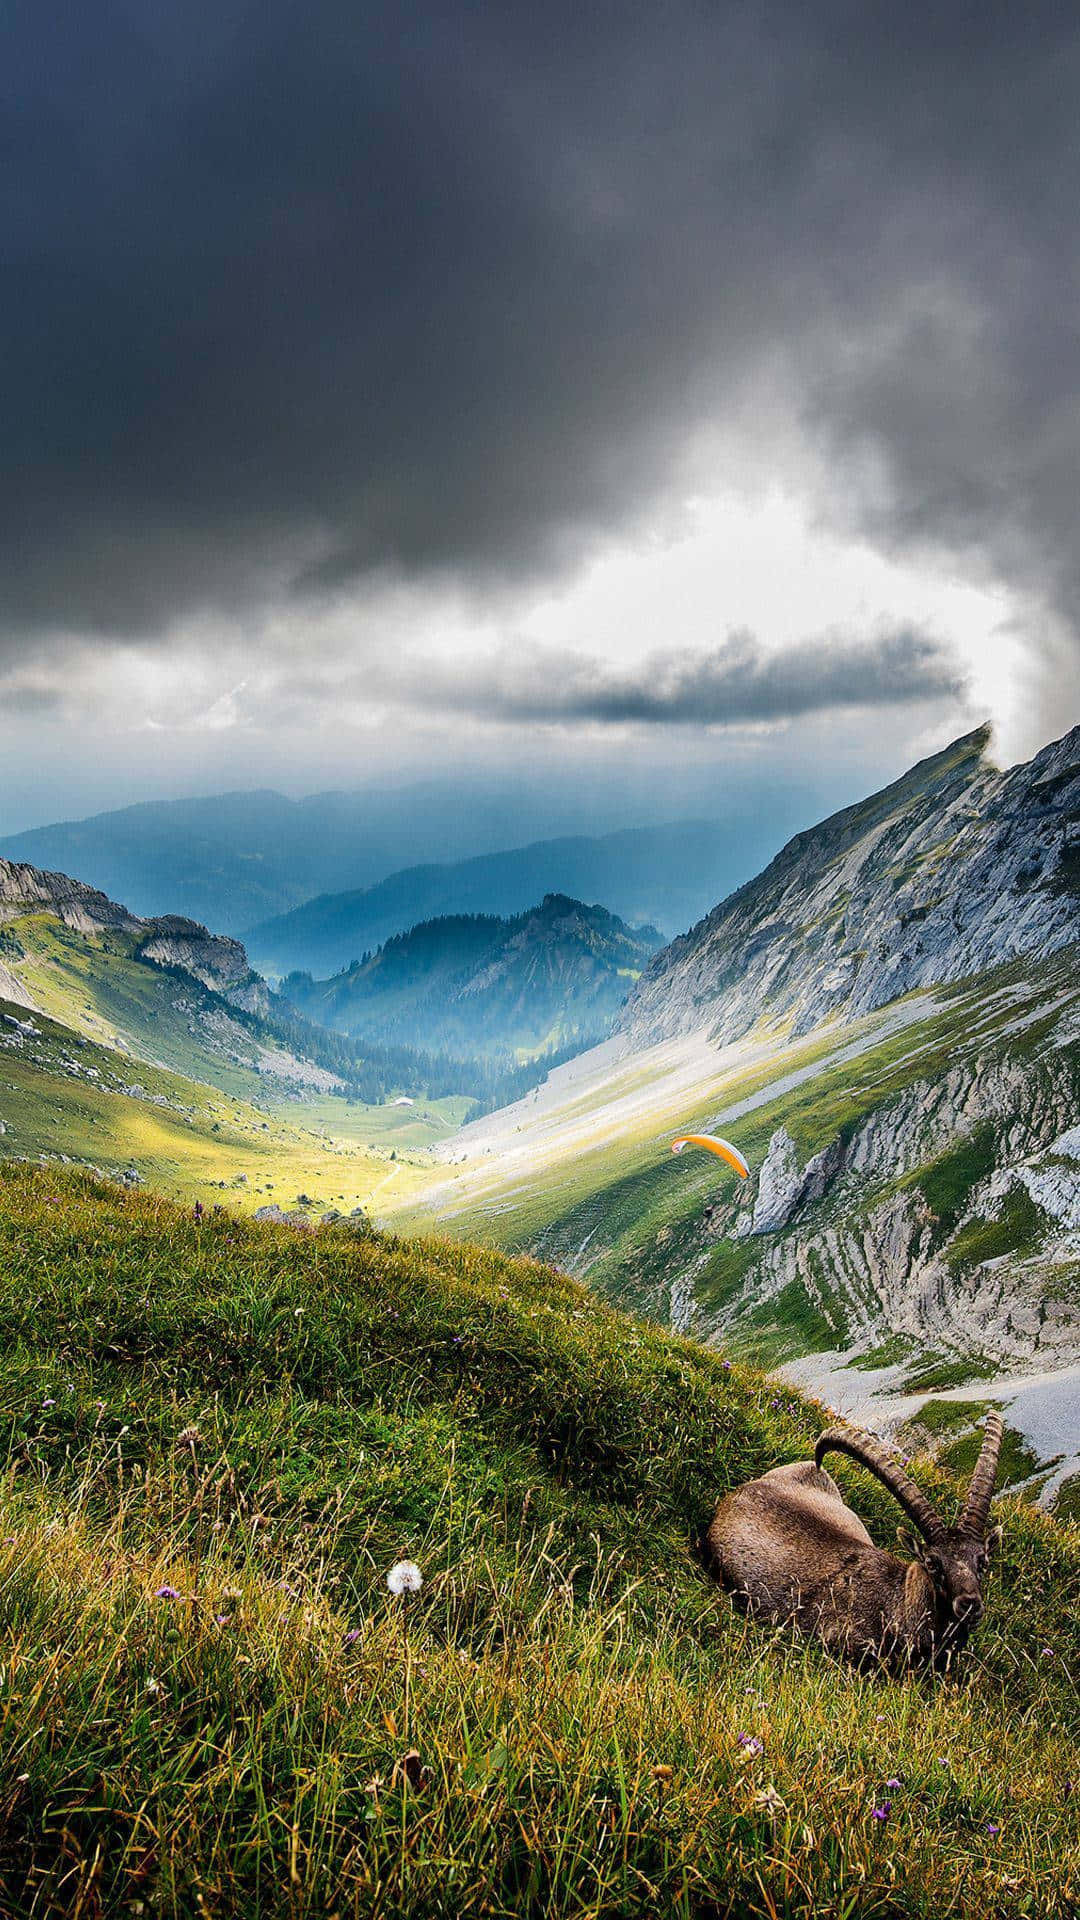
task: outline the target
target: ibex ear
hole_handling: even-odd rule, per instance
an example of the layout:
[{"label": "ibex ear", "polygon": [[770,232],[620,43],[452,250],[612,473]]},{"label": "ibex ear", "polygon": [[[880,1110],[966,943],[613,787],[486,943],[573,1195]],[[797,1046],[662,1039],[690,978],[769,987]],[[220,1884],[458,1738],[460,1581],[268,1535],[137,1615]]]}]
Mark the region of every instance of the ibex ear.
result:
[{"label": "ibex ear", "polygon": [[910,1558],[918,1557],[923,1545],[921,1538],[911,1526],[904,1524],[897,1526],[896,1535],[897,1543],[903,1553]]},{"label": "ibex ear", "polygon": [[996,1525],[988,1531],[984,1543],[988,1553],[995,1553],[1000,1546],[1002,1539],[1002,1529],[1000,1525]]}]

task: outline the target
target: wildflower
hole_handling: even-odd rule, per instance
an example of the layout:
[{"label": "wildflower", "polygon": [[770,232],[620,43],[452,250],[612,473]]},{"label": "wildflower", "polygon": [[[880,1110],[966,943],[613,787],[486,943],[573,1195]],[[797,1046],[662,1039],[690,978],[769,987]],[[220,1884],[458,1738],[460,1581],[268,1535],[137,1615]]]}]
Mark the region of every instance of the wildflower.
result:
[{"label": "wildflower", "polygon": [[55,1398],[45,1397],[41,1403],[42,1409],[48,1408],[55,1405]]},{"label": "wildflower", "polygon": [[215,1616],[215,1624],[220,1627],[230,1623],[230,1616],[223,1614],[219,1614]]},{"label": "wildflower", "polygon": [[343,1645],[350,1645],[360,1638],[360,1629],[352,1628],[345,1633],[343,1640]]},{"label": "wildflower", "polygon": [[774,1786],[769,1785],[756,1792],[752,1804],[755,1809],[765,1812],[772,1816],[776,1816],[787,1811],[787,1805]]},{"label": "wildflower", "polygon": [[883,1823],[887,1821],[891,1812],[891,1802],[887,1800],[872,1809],[872,1817],[876,1820]]},{"label": "wildflower", "polygon": [[739,1733],[737,1737],[737,1744],[749,1758],[763,1752],[763,1742],[756,1737],[745,1733]]},{"label": "wildflower", "polygon": [[162,1584],[155,1592],[155,1597],[162,1599],[175,1600],[181,1597],[179,1591],[169,1584]]},{"label": "wildflower", "polygon": [[422,1575],[418,1565],[408,1560],[400,1560],[390,1569],[386,1577],[386,1583],[389,1590],[395,1597],[401,1597],[408,1593],[418,1592],[422,1585]]},{"label": "wildflower", "polygon": [[987,1821],[986,1826],[986,1830],[989,1835],[995,1836],[1000,1833],[1000,1826],[991,1821]]},{"label": "wildflower", "polygon": [[901,1789],[902,1783],[899,1778],[893,1777],[885,1782],[885,1791],[895,1791]]},{"label": "wildflower", "polygon": [[1052,1659],[1054,1656],[1054,1650],[1048,1646],[1044,1646],[1041,1650],[1041,1657],[1044,1659]]},{"label": "wildflower", "polygon": [[146,1692],[154,1696],[162,1692],[162,1686],[160,1681],[155,1678],[151,1677],[146,1684]]}]

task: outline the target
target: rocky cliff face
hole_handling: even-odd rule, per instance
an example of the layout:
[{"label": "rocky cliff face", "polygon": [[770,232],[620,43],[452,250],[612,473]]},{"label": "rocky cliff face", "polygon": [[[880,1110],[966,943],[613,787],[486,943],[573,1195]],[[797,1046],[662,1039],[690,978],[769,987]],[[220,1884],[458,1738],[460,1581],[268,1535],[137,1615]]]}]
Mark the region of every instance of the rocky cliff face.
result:
[{"label": "rocky cliff face", "polygon": [[685,1327],[706,1338],[724,1336],[752,1316],[767,1323],[770,1305],[797,1292],[831,1331],[836,1347],[863,1353],[898,1334],[916,1348],[980,1357],[1007,1367],[1037,1359],[1043,1365],[1074,1361],[1080,1348],[1080,1128],[1070,1124],[1080,1095],[1080,1067],[1066,1018],[1035,1053],[1022,1058],[995,1048],[955,1063],[939,1078],[919,1080],[802,1165],[786,1127],[775,1130],[750,1195],[751,1205],[712,1212],[707,1237],[742,1241],[750,1257],[739,1284],[717,1309],[689,1310],[683,1278],[676,1304]]},{"label": "rocky cliff face", "polygon": [[914,768],[893,786],[794,838],[759,877],[731,896],[653,961],[623,1011],[620,1027],[639,1045],[706,1027],[721,1041],[735,1038],[763,1018],[790,1020],[794,1034],[805,1033],[829,1017],[855,1018],[919,986],[960,980],[1023,954],[1049,955],[1080,936],[1080,733],[1079,727],[1023,765],[1001,773],[987,759],[988,732],[983,728]]},{"label": "rocky cliff face", "polygon": [[[113,931],[135,937],[134,957],[149,964],[184,971],[234,1004],[253,1012],[263,1012],[269,1000],[264,982],[251,968],[242,944],[232,939],[213,935],[198,923],[174,916],[142,920],[102,893],[71,878],[0,858],[0,927],[35,911],[51,915],[73,930],[90,936]],[[0,996],[29,1006],[33,1003],[19,979],[17,963],[9,961],[0,974]]]},{"label": "rocky cliff face", "polygon": [[144,924],[104,894],[62,874],[41,871],[32,866],[0,858],[0,923],[37,911],[48,912],[76,931],[89,934],[111,928],[135,933]]}]

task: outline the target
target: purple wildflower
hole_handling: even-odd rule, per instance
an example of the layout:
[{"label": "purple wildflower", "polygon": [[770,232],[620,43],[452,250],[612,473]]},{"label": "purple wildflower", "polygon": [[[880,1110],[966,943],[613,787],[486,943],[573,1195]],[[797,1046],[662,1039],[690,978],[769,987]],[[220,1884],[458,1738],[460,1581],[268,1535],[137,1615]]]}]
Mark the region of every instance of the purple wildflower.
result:
[{"label": "purple wildflower", "polygon": [[991,1821],[987,1821],[986,1826],[986,1830],[989,1835],[994,1836],[1000,1834],[1000,1826]]},{"label": "purple wildflower", "polygon": [[169,1584],[162,1584],[155,1592],[155,1597],[162,1599],[175,1600],[181,1597],[179,1591]]},{"label": "purple wildflower", "polygon": [[902,1783],[899,1778],[893,1777],[885,1782],[885,1787],[886,1791],[895,1791],[900,1790]]},{"label": "purple wildflower", "polygon": [[360,1636],[360,1629],[353,1628],[347,1631],[343,1638],[343,1644],[348,1645],[353,1644]]},{"label": "purple wildflower", "polygon": [[872,1817],[876,1820],[883,1823],[887,1821],[891,1812],[891,1802],[887,1800],[872,1809]]},{"label": "purple wildflower", "polygon": [[1041,1650],[1041,1657],[1044,1659],[1050,1659],[1054,1657],[1054,1650],[1048,1646],[1044,1646]]},{"label": "purple wildflower", "polygon": [[48,1408],[55,1405],[55,1399],[46,1397],[41,1403],[42,1409]]},{"label": "purple wildflower", "polygon": [[737,1743],[748,1755],[755,1755],[763,1752],[763,1744],[761,1740],[754,1736],[744,1733],[739,1733],[737,1737]]}]

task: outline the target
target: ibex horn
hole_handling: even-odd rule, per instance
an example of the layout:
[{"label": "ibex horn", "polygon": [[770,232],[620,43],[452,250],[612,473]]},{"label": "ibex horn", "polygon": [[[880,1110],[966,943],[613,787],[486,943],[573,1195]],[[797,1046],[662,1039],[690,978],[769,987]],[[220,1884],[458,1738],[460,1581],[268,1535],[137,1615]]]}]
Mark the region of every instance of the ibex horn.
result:
[{"label": "ibex horn", "polygon": [[820,1468],[824,1455],[830,1451],[841,1451],[875,1474],[890,1491],[929,1544],[939,1544],[945,1537],[945,1526],[929,1501],[891,1455],[870,1434],[831,1427],[819,1436],[815,1450],[815,1465]]},{"label": "ibex horn", "polygon": [[1003,1436],[1003,1423],[1000,1415],[992,1412],[986,1419],[981,1450],[971,1481],[964,1509],[959,1522],[959,1530],[967,1535],[981,1540],[985,1535]]}]

